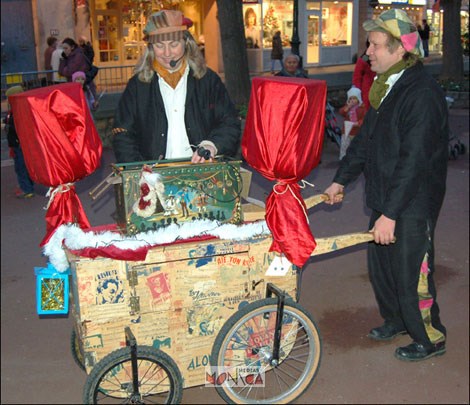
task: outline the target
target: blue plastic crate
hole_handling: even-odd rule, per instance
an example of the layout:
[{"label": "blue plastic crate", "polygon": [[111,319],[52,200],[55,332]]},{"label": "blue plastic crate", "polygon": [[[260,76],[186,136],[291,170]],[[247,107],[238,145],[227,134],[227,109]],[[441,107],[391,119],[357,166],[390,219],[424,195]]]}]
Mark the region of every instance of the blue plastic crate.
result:
[{"label": "blue plastic crate", "polygon": [[58,272],[52,264],[48,263],[47,268],[37,267],[34,268],[36,277],[36,293],[37,313],[40,315],[47,315],[68,314],[69,308],[69,281],[70,269],[64,272]]}]

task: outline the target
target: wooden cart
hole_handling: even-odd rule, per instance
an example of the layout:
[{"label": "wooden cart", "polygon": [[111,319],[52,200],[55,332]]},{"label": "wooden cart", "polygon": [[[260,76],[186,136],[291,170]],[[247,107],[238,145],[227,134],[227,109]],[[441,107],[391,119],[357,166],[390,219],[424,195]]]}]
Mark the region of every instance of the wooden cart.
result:
[{"label": "wooden cart", "polygon": [[[292,265],[276,253],[269,252],[272,237],[264,235],[241,241],[216,239],[159,246],[149,249],[145,261],[138,262],[103,258],[90,259],[67,252],[72,274],[72,312],[75,322],[72,338],[72,351],[77,362],[88,374],[83,397],[84,403],[116,402],[145,403],[177,403],[181,401],[183,388],[201,385],[213,385],[223,399],[230,403],[289,403],[299,397],[311,384],[319,368],[321,355],[321,337],[317,326],[309,313],[297,303],[302,269]],[[359,234],[319,239],[314,256],[370,240],[371,234]],[[253,204],[244,204],[245,221],[255,221],[264,218],[264,208]],[[305,200],[308,208],[326,198],[320,195]]]}]

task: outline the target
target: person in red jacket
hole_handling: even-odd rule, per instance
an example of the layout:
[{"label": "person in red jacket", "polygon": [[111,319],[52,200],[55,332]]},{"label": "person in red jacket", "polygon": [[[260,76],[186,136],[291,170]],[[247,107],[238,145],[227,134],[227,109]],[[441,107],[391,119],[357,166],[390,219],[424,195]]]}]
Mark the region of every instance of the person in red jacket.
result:
[{"label": "person in red jacket", "polygon": [[353,74],[352,85],[360,89],[364,106],[366,111],[370,108],[369,98],[369,91],[372,84],[374,80],[376,73],[372,71],[370,65],[369,58],[366,53],[367,49],[369,46],[369,41],[366,42],[366,49],[362,55],[357,60]]},{"label": "person in red jacket", "polygon": [[361,90],[353,86],[347,93],[347,103],[339,110],[340,114],[344,117],[343,132],[341,139],[340,152],[340,160],[344,157],[353,137],[357,135],[361,126],[366,112],[361,95]]}]

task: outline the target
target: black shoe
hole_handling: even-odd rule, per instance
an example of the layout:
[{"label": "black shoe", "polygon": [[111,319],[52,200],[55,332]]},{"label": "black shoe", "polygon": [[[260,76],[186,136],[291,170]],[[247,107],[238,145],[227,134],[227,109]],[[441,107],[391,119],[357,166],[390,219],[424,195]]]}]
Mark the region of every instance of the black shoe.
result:
[{"label": "black shoe", "polygon": [[407,332],[405,329],[396,327],[395,325],[386,323],[379,327],[372,329],[367,336],[371,339],[379,341],[387,341],[392,339],[399,335],[406,334]]},{"label": "black shoe", "polygon": [[397,348],[395,352],[395,357],[401,360],[408,361],[419,361],[427,359],[431,357],[436,356],[443,355],[446,351],[445,342],[436,343],[431,345],[430,347],[426,347],[418,343],[414,342],[406,346]]}]

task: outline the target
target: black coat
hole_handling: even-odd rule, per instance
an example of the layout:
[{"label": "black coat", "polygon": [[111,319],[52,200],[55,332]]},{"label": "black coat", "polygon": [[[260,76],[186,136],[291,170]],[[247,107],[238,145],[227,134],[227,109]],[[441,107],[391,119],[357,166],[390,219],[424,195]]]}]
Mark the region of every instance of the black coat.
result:
[{"label": "black coat", "polygon": [[274,60],[282,60],[283,56],[283,52],[282,41],[280,36],[274,36],[272,40],[272,46],[271,59]]},{"label": "black coat", "polygon": [[420,219],[437,219],[445,194],[448,157],[448,111],[444,93],[435,80],[424,69],[421,62],[406,70],[392,88],[376,111],[371,105],[359,133],[353,140],[341,164],[333,181],[345,185],[356,179],[363,170],[366,180],[366,202],[368,207],[377,211],[394,220],[405,217]]},{"label": "black coat", "polygon": [[[120,100],[114,120],[114,131],[113,148],[118,162],[126,162],[152,160],[158,160],[165,157],[166,149],[168,124],[163,100],[158,83],[158,76],[155,74],[150,83],[141,82],[136,75],[130,79]],[[191,145],[197,145],[204,140],[212,141],[218,149],[218,154],[234,156],[238,150],[241,136],[241,126],[236,109],[230,99],[226,89],[219,77],[216,73],[209,69],[202,79],[195,79],[190,69],[187,81],[187,91],[185,107],[185,119],[186,131]]]},{"label": "black coat", "polygon": [[16,130],[15,126],[12,112],[8,112],[7,116],[5,119],[5,129],[7,134],[7,138],[8,146],[11,147],[18,147],[19,145],[19,139]]}]

